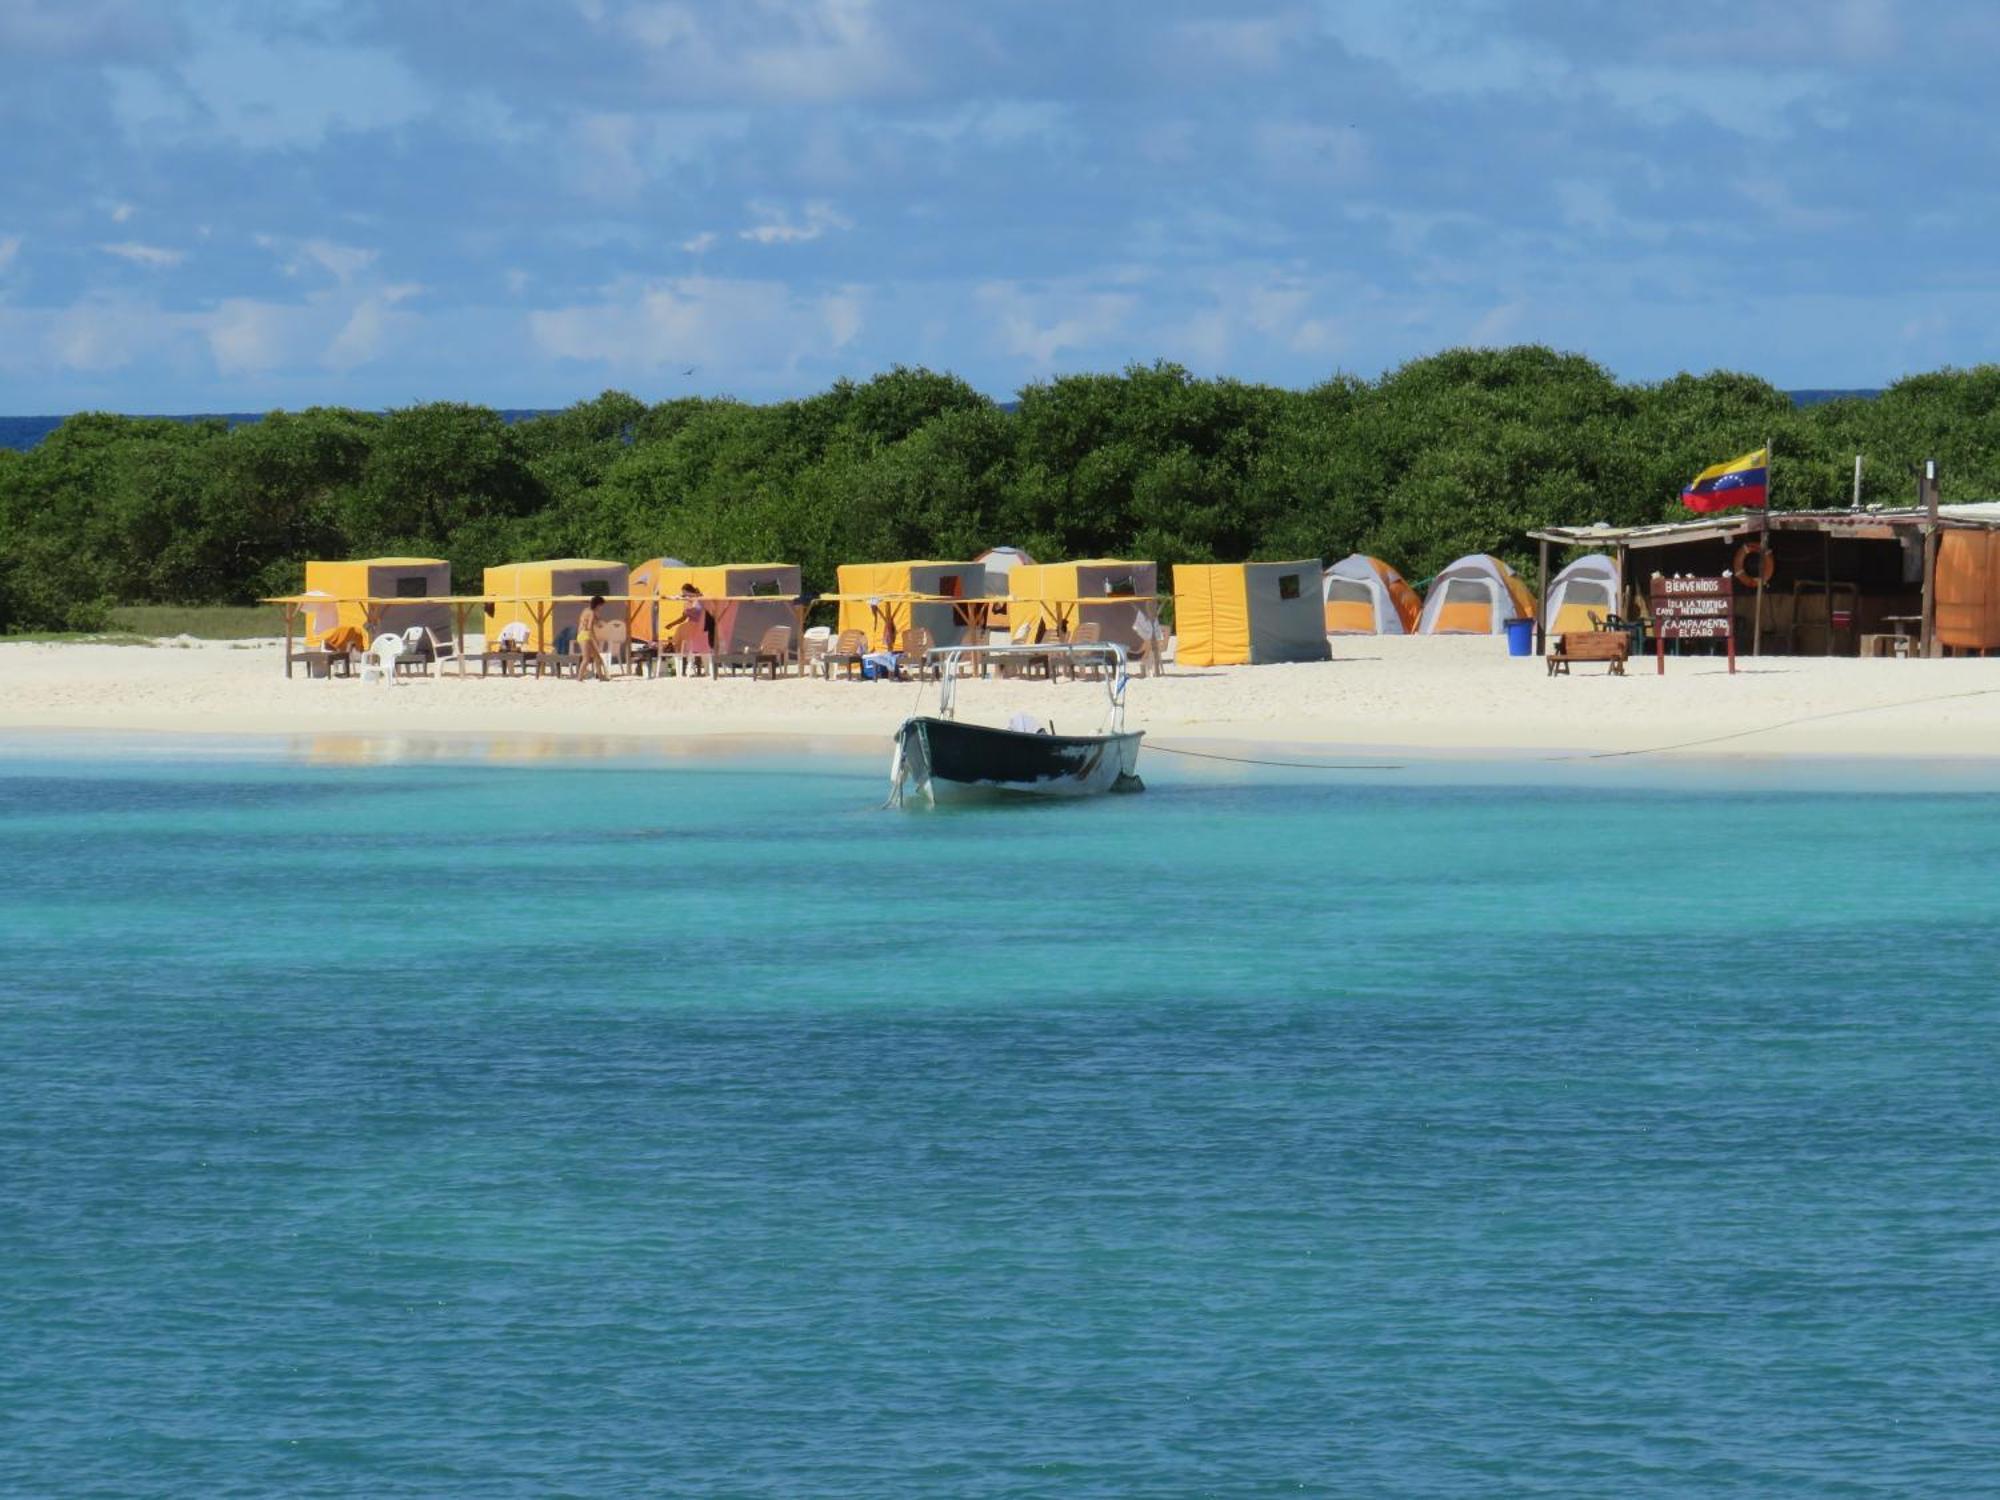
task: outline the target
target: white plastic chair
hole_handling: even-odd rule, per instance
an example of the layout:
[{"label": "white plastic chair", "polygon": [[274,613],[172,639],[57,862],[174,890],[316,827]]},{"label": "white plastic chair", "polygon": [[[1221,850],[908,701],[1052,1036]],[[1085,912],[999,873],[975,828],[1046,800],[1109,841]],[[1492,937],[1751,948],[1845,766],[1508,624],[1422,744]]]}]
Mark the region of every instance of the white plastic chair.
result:
[{"label": "white plastic chair", "polygon": [[379,635],[362,659],[360,680],[365,682],[373,678],[393,687],[396,680],[396,664],[404,649],[403,637],[392,632]]}]

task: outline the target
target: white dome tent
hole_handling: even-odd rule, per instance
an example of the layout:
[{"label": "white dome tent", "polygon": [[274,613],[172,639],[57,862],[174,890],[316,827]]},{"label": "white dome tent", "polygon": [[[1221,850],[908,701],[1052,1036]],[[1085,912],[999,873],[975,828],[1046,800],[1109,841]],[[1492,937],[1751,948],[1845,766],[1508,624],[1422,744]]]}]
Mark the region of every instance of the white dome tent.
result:
[{"label": "white dome tent", "polygon": [[1454,634],[1501,634],[1509,618],[1532,618],[1536,610],[1533,596],[1507,563],[1488,554],[1470,554],[1455,561],[1436,576],[1426,596],[1416,633],[1423,635]]},{"label": "white dome tent", "polygon": [[1603,622],[1619,612],[1620,584],[1617,567],[1611,558],[1603,554],[1590,554],[1572,561],[1559,572],[1549,586],[1544,611],[1545,629],[1551,635],[1602,628]]},{"label": "white dome tent", "polygon": [[1418,617],[1421,606],[1418,597],[1393,567],[1372,557],[1355,552],[1326,568],[1321,581],[1327,634],[1407,635]]}]

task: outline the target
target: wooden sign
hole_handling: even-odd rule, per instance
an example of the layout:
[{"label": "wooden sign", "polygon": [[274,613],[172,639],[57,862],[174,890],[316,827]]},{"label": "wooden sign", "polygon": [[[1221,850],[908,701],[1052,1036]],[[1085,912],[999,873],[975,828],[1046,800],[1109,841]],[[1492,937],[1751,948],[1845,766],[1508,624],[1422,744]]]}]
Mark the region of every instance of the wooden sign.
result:
[{"label": "wooden sign", "polygon": [[1665,673],[1665,642],[1669,639],[1725,639],[1730,673],[1736,672],[1734,625],[1734,581],[1728,573],[1717,576],[1669,576],[1655,573],[1651,579],[1650,599],[1659,673]]}]

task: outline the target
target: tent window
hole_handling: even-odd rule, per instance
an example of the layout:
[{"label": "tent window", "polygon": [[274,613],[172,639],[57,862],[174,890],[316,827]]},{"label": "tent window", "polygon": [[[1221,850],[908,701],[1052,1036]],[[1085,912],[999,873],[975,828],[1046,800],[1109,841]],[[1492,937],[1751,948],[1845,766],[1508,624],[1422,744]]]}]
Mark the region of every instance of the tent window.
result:
[{"label": "tent window", "polygon": [[749,593],[754,597],[778,597],[780,593],[780,584],[775,581],[759,581],[752,584]]},{"label": "tent window", "polygon": [[1118,597],[1130,597],[1136,594],[1135,580],[1130,574],[1125,576],[1108,578],[1104,581],[1104,592],[1107,596]]},{"label": "tent window", "polygon": [[1373,604],[1373,595],[1368,585],[1358,580],[1334,579],[1329,581],[1325,598],[1331,602],[1362,604]]},{"label": "tent window", "polygon": [[1601,604],[1608,607],[1611,596],[1609,586],[1593,581],[1574,581],[1566,586],[1565,601],[1583,604]]},{"label": "tent window", "polygon": [[396,598],[422,598],[427,596],[428,579],[420,576],[395,579]]},{"label": "tent window", "polygon": [[1301,596],[1300,577],[1296,574],[1280,575],[1278,582],[1278,593],[1280,598],[1287,600],[1296,599]]},{"label": "tent window", "polygon": [[608,579],[587,579],[580,584],[578,592],[585,595],[604,595],[612,592]]}]

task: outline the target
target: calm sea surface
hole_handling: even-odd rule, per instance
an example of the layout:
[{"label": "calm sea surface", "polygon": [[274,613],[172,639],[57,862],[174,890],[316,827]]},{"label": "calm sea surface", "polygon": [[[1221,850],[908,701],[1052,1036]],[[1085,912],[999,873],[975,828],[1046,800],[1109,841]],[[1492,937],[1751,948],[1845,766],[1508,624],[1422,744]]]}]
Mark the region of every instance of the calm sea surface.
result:
[{"label": "calm sea surface", "polygon": [[1868,795],[1835,778],[1592,767],[1278,775],[1151,765],[1148,795],[1059,809],[887,814],[877,761],[342,763],[347,752],[126,756],[43,745],[0,757],[0,1491],[108,1495],[1963,1495],[2000,1492],[2000,786],[1888,771]]}]

